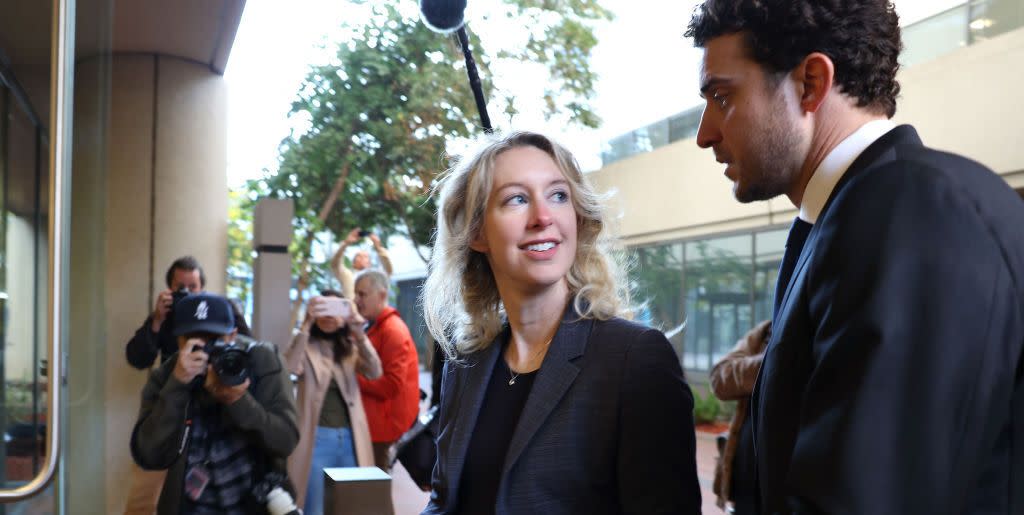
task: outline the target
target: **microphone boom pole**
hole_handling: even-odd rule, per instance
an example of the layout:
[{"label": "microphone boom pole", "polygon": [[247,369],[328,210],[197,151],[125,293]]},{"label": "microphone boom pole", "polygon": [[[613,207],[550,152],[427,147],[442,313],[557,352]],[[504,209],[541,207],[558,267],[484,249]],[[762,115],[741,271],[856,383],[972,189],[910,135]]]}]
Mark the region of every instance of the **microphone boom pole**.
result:
[{"label": "microphone boom pole", "polygon": [[487,135],[493,133],[493,128],[487,111],[486,102],[482,89],[482,85],[472,53],[469,42],[469,39],[465,27],[463,23],[456,32],[459,43],[462,49],[466,65],[467,72],[471,87],[484,131]]},{"label": "microphone boom pole", "polygon": [[480,79],[470,46],[469,40],[465,26],[465,18],[464,13],[468,0],[420,0],[419,4],[422,20],[429,29],[442,34],[450,34],[455,31],[464,56],[468,76],[483,129],[486,134],[494,133],[487,111],[486,102],[483,92]]}]

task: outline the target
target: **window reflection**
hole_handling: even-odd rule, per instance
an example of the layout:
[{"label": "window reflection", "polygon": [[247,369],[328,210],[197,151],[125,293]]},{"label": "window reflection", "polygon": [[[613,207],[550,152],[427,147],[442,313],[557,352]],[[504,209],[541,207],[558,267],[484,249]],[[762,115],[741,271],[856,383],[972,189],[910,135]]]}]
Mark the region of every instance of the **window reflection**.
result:
[{"label": "window reflection", "polygon": [[[685,368],[691,370],[706,371],[730,350],[738,339],[756,323],[771,316],[775,282],[786,239],[787,229],[774,229],[756,232],[633,248],[632,286],[641,307],[636,316],[638,321],[666,331]],[[681,331],[674,331],[685,323]]]}]

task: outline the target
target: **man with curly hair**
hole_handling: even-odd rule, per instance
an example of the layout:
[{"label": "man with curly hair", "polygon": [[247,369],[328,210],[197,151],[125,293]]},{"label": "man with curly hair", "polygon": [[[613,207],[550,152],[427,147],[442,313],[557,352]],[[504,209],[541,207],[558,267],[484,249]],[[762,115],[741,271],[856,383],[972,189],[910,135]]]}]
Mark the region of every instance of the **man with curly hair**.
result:
[{"label": "man with curly hair", "polygon": [[895,78],[902,46],[898,18],[889,0],[706,0],[695,10],[686,34],[704,51],[700,90],[707,102],[697,137],[698,146],[713,150],[741,203],[786,195],[800,211],[790,233],[776,291],[772,333],[750,404],[755,477],[751,484],[760,513],[1024,513],[1024,228],[1024,203],[994,172],[971,160],[925,147],[912,126],[892,124],[899,87]]}]

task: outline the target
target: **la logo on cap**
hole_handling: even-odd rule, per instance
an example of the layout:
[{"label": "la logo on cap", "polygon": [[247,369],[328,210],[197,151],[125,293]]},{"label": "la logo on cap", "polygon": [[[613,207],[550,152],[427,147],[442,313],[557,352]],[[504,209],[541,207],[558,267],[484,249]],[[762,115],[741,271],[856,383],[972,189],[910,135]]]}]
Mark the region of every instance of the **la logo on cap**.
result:
[{"label": "la logo on cap", "polygon": [[208,315],[208,307],[207,302],[204,300],[198,304],[197,309],[195,313],[195,318],[199,320],[205,320]]}]

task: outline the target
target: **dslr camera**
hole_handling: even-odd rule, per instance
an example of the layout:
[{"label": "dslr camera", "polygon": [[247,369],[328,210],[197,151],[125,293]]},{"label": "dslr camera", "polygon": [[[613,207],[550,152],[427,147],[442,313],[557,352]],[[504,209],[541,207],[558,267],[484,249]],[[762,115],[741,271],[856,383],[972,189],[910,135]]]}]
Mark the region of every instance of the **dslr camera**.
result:
[{"label": "dslr camera", "polygon": [[193,351],[201,350],[209,354],[209,361],[217,375],[221,384],[228,386],[236,386],[244,382],[250,375],[249,345],[242,344],[238,342],[226,343],[221,338],[202,346],[195,347]]},{"label": "dslr camera", "polygon": [[172,293],[172,300],[170,308],[164,322],[164,326],[169,334],[173,334],[174,322],[174,306],[182,299],[190,294],[190,291],[184,286]]}]

